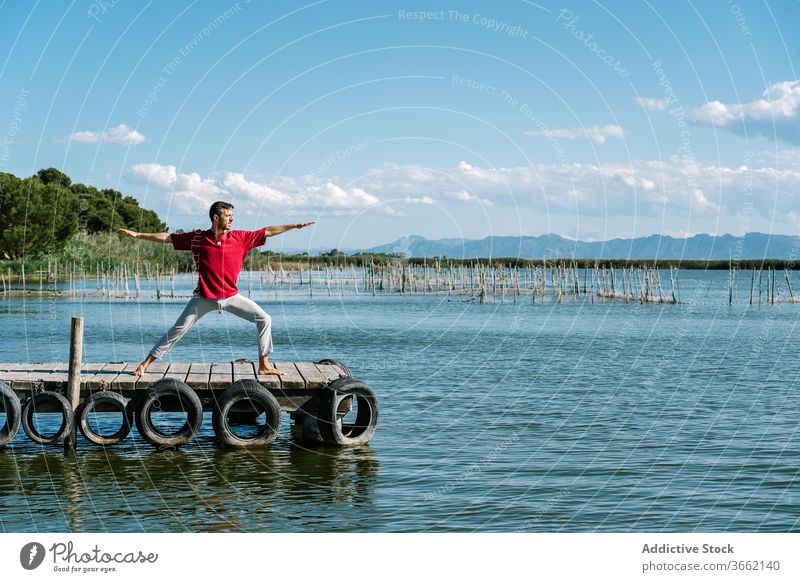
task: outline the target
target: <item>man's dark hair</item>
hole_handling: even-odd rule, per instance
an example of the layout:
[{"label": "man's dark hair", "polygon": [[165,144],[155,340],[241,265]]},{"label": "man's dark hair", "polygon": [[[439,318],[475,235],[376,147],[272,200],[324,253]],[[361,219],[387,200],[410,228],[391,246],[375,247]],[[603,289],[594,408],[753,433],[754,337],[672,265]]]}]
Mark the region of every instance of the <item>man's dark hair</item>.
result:
[{"label": "man's dark hair", "polygon": [[213,203],[209,211],[209,217],[213,223],[214,216],[221,216],[223,210],[226,209],[232,210],[235,207],[231,204],[223,201],[218,201]]}]

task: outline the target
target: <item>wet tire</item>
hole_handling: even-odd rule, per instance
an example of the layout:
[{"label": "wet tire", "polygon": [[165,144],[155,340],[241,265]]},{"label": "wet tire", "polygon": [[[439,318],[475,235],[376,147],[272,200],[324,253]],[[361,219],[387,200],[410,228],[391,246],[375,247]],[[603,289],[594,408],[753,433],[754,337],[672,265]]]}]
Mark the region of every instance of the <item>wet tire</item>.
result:
[{"label": "wet tire", "polygon": [[[268,445],[273,442],[279,433],[281,422],[281,413],[280,406],[277,400],[269,391],[254,380],[245,379],[235,382],[222,395],[218,400],[212,415],[212,423],[216,437],[222,444],[232,447],[247,447]],[[251,435],[242,435],[235,432],[231,425],[244,415],[252,418],[251,426],[262,413],[265,417],[265,422]],[[250,409],[245,412],[240,409]]]},{"label": "wet tire", "polygon": [[[136,405],[135,421],[138,432],[146,441],[158,448],[176,448],[190,441],[197,433],[202,423],[203,411],[202,403],[196,393],[185,383],[174,378],[165,378],[152,383]],[[183,426],[175,432],[169,433],[162,432],[153,424],[152,413],[162,409],[162,404],[169,401],[177,401],[177,406],[172,407],[179,411],[185,412],[187,417]]]},{"label": "wet tire", "polygon": [[[30,439],[41,444],[55,444],[62,441],[71,433],[74,428],[75,419],[71,404],[63,395],[50,391],[43,391],[35,394],[28,400],[23,409],[21,417],[23,429]],[[62,422],[57,432],[51,436],[46,436],[40,433],[34,424],[34,414],[38,412],[52,412],[53,408],[62,415]]]},{"label": "wet tire", "polygon": [[[79,410],[78,417],[78,427],[85,438],[91,443],[104,446],[118,444],[128,436],[134,422],[134,412],[127,399],[117,392],[107,391],[94,393],[84,401]],[[114,412],[122,413],[122,422],[119,429],[111,435],[100,434],[91,428],[89,415],[93,412],[106,411],[110,408]]]},{"label": "wet tire", "polygon": [[[339,446],[353,446],[365,444],[372,438],[377,426],[379,411],[379,405],[377,395],[367,384],[351,378],[342,378],[329,385],[327,393],[322,399],[319,410],[318,425],[320,436],[325,444]],[[348,420],[347,415],[354,406],[357,410],[354,418]]]},{"label": "wet tire", "polygon": [[15,392],[4,382],[0,382],[0,398],[6,417],[6,421],[0,430],[0,448],[11,442],[18,431],[21,423],[21,404],[19,399]]},{"label": "wet tire", "polygon": [[348,366],[338,360],[334,359],[326,358],[314,363],[319,364],[324,364],[335,365],[340,367],[344,373],[347,378],[352,378],[352,373]]}]

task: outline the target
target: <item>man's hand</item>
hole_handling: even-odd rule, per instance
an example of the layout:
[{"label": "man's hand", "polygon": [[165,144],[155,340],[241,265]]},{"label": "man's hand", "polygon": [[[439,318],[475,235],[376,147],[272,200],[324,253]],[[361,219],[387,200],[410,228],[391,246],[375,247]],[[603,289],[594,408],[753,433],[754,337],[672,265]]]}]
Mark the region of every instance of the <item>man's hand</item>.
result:
[{"label": "man's hand", "polygon": [[134,231],[128,229],[122,228],[113,228],[113,230],[122,235],[129,236],[133,238],[137,238],[138,233]]},{"label": "man's hand", "polygon": [[316,223],[316,221],[309,221],[301,223],[288,224],[276,226],[270,226],[266,227],[266,234],[268,237],[282,234],[290,230],[295,229],[301,229],[307,227]]}]

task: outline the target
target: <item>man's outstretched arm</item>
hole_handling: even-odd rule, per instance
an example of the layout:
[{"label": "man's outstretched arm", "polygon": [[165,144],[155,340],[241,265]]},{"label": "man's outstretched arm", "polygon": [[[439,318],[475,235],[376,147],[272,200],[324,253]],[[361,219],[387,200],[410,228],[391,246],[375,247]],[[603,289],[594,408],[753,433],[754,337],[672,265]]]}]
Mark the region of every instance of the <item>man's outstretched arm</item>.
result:
[{"label": "man's outstretched arm", "polygon": [[315,221],[309,221],[307,222],[290,224],[284,225],[274,226],[270,226],[266,227],[266,236],[269,237],[282,234],[288,230],[297,229],[301,229],[309,226],[315,224]]},{"label": "man's outstretched arm", "polygon": [[133,238],[155,242],[165,243],[171,243],[171,235],[168,233],[141,233],[127,229],[121,228],[114,228],[115,231],[122,235],[129,236]]}]

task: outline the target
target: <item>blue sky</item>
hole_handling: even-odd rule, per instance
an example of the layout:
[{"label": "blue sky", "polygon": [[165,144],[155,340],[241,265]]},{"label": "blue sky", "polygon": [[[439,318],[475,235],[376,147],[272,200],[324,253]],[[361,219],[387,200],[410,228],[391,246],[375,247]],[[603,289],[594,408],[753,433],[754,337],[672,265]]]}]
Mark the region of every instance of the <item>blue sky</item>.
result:
[{"label": "blue sky", "polygon": [[235,203],[237,227],[249,228],[308,219],[319,220],[315,229],[290,233],[275,245],[362,248],[412,234],[433,238],[555,233],[590,240],[662,234],[773,232],[793,235],[800,230],[800,92],[798,47],[789,25],[800,21],[800,4],[796,2],[487,2],[139,2],[3,2],[0,6],[0,170],[24,176],[53,165],[77,181],[118,189],[158,212],[174,228],[206,227],[209,203],[221,198]]}]

